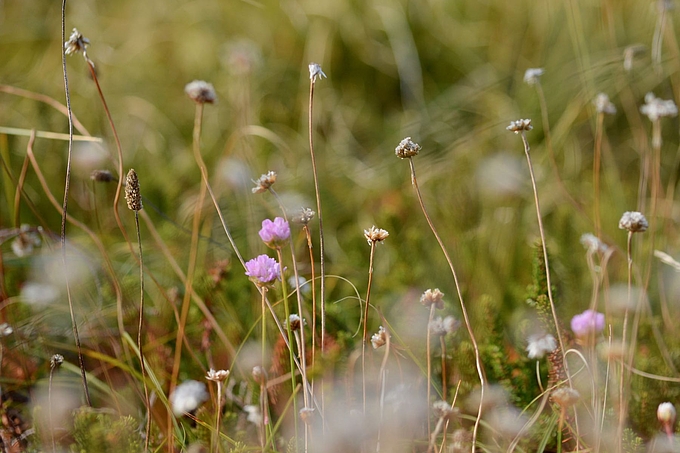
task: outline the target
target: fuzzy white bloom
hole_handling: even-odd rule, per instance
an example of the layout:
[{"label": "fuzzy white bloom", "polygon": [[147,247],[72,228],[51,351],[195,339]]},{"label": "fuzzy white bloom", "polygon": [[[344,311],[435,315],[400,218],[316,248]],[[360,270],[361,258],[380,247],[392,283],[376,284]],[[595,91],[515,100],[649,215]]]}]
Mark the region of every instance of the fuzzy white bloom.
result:
[{"label": "fuzzy white bloom", "polygon": [[448,316],[444,318],[438,317],[434,318],[428,325],[428,328],[431,334],[441,336],[451,333],[455,332],[458,328],[460,324],[453,316]]},{"label": "fuzzy white bloom", "polygon": [[646,231],[649,225],[647,220],[643,214],[639,212],[633,211],[626,211],[622,216],[619,222],[619,229],[623,229],[627,230],[632,233],[638,232],[642,232]]},{"label": "fuzzy white bloom", "polygon": [[7,323],[1,323],[0,326],[0,337],[8,336],[12,334],[14,331],[12,327]]},{"label": "fuzzy white bloom", "polygon": [[604,113],[612,115],[617,113],[616,108],[609,98],[607,94],[603,93],[598,93],[594,101],[593,102],[595,106],[598,113]]},{"label": "fuzzy white bloom", "polygon": [[207,373],[206,378],[208,380],[216,382],[222,382],[226,380],[229,376],[230,372],[227,370],[215,370],[211,368]]},{"label": "fuzzy white bloom", "polygon": [[324,73],[319,64],[313,62],[308,65],[310,66],[309,67],[310,79],[313,83],[316,82],[317,78],[321,79],[322,78],[327,78],[326,74]]},{"label": "fuzzy white bloom", "polygon": [[545,71],[543,68],[530,68],[525,71],[524,77],[524,82],[529,85],[533,85],[539,82],[539,77],[543,75]]},{"label": "fuzzy white bloom", "polygon": [[373,349],[377,349],[381,347],[387,343],[388,335],[386,329],[381,325],[378,332],[373,334],[371,338],[371,342]]},{"label": "fuzzy white bloom", "polygon": [[550,334],[536,334],[528,337],[528,345],[526,349],[529,359],[539,359],[545,356],[545,354],[553,352],[557,347],[556,339]]},{"label": "fuzzy white bloom", "polygon": [[199,80],[195,80],[185,85],[185,92],[194,102],[202,104],[209,103],[215,103],[217,99],[217,96],[213,85],[205,81]]},{"label": "fuzzy white bloom", "polygon": [[254,405],[247,405],[242,408],[248,414],[246,420],[260,427],[263,423],[263,418],[259,407]]},{"label": "fuzzy white bloom", "polygon": [[375,228],[377,227],[373,226],[369,229],[364,230],[364,236],[370,246],[374,243],[382,243],[389,236],[389,232],[383,229]]},{"label": "fuzzy white bloom", "polygon": [[193,380],[188,380],[177,386],[174,391],[170,396],[170,401],[174,415],[179,416],[192,412],[199,408],[204,402],[208,400],[209,396],[204,383]]},{"label": "fuzzy white bloom", "polygon": [[652,121],[657,121],[659,118],[667,116],[677,116],[678,112],[676,104],[671,100],[663,100],[654,96],[652,92],[646,94],[645,99],[645,104],[640,107],[640,111],[648,117]]}]

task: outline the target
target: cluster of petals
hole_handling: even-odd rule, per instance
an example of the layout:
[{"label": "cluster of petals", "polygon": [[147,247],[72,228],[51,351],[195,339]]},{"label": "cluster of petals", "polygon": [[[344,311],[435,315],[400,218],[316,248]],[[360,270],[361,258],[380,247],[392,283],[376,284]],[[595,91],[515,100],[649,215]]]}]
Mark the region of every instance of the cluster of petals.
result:
[{"label": "cluster of petals", "polygon": [[571,321],[571,328],[577,337],[585,337],[591,334],[600,332],[604,329],[605,323],[605,319],[604,314],[589,309],[580,314],[573,317]]},{"label": "cluster of petals", "polygon": [[281,268],[279,263],[274,259],[265,254],[262,254],[246,263],[246,270],[245,274],[251,278],[256,284],[264,286],[268,285],[281,278]]},{"label": "cluster of petals", "polygon": [[290,237],[290,230],[289,223],[281,217],[276,217],[274,220],[266,219],[262,221],[262,227],[259,232],[259,236],[266,245],[272,248],[278,248],[286,244]]}]

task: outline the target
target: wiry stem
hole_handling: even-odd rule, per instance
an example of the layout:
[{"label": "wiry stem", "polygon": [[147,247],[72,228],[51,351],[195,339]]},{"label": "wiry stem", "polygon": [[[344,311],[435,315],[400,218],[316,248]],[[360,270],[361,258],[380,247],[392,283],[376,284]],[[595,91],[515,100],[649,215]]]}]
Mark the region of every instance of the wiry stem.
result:
[{"label": "wiry stem", "polygon": [[[313,103],[315,82],[316,78],[312,77],[310,81],[309,107],[308,122],[310,153],[312,166],[317,210],[319,223],[319,239],[320,261],[320,287],[321,309],[321,353],[323,354],[325,350],[326,324],[326,308],[325,277],[326,273],[325,266],[325,249],[323,223],[323,218],[321,205],[316,162],[313,144]],[[322,377],[321,411],[323,417],[324,407],[323,381]]]},{"label": "wiry stem", "polygon": [[368,335],[367,326],[369,309],[371,288],[372,284],[373,274],[374,252],[375,254],[376,241],[371,241],[371,248],[369,262],[369,266],[367,290],[363,318],[362,354],[362,385],[363,407],[363,414],[366,415],[366,390],[365,367],[366,346],[368,339]]},{"label": "wiry stem", "polygon": [[457,275],[450,257],[425,207],[420,190],[418,186],[413,160],[409,157],[409,163],[410,167],[412,184],[416,192],[419,203],[422,211],[430,228],[434,235],[445,257],[453,277],[457,294],[464,320],[475,354],[475,362],[481,386],[480,391],[480,401],[477,415],[473,431],[472,446],[472,452],[474,453],[478,433],[482,415],[486,382],[478,344],[476,340],[463,298]]},{"label": "wiry stem", "polygon": [[603,130],[604,112],[599,112],[597,116],[596,136],[593,163],[593,179],[594,201],[594,211],[595,235],[600,239],[601,231],[600,208],[600,176],[601,154],[603,134]]},{"label": "wiry stem", "polygon": [[537,219],[541,241],[546,277],[547,292],[556,333],[563,358],[564,367],[570,383],[571,379],[566,358],[566,352],[557,315],[554,301],[552,291],[551,275],[550,271],[548,255],[538,195],[536,182],[530,155],[530,147],[524,131],[522,131],[521,136],[530,174],[534,197],[535,206],[536,206]]},{"label": "wiry stem", "polygon": [[61,19],[61,30],[62,34],[61,39],[62,67],[67,110],[68,114],[69,135],[65,183],[62,211],[61,226],[60,235],[62,262],[65,271],[64,276],[74,338],[77,349],[80,370],[87,405],[91,407],[91,402],[89,392],[83,356],[73,304],[68,272],[65,270],[68,269],[66,255],[66,221],[68,209],[68,201],[70,185],[72,153],[73,143],[73,118],[71,106],[66,60],[66,50],[63,44],[66,42],[65,31],[65,16],[66,0],[62,0]]}]

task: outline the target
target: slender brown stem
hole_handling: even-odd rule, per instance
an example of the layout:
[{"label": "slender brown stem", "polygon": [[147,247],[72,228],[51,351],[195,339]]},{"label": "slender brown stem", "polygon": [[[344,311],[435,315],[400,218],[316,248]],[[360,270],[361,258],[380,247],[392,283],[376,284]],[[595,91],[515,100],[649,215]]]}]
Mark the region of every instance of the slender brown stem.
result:
[{"label": "slender brown stem", "polygon": [[447,385],[446,362],[446,346],[445,335],[441,335],[440,338],[441,354],[442,354],[441,358],[442,378],[442,399],[447,402]]},{"label": "slender brown stem", "polygon": [[474,350],[476,367],[480,381],[480,401],[477,415],[473,431],[472,448],[472,452],[474,453],[479,428],[481,421],[486,381],[480,353],[478,345],[465,304],[463,300],[461,288],[451,259],[425,207],[417,181],[414,164],[412,158],[408,158],[411,172],[411,178],[412,184],[416,192],[419,203],[424,216],[444,255],[453,277],[458,298],[466,327]]},{"label": "slender brown stem", "polygon": [[[69,84],[67,71],[65,47],[61,45],[63,78],[68,116],[69,137],[63,202],[62,207],[62,212],[60,236],[62,263],[65,270],[68,269],[66,254],[66,227],[71,174],[72,151],[73,145],[73,118],[71,106]],[[91,403],[85,368],[84,361],[73,304],[68,272],[64,272],[64,277],[73,333],[76,345],[81,375],[85,396],[86,404],[91,407]],[[61,43],[66,41],[65,34],[65,18],[66,0],[62,0],[61,17]]]},{"label": "slender brown stem", "polygon": [[600,238],[601,234],[601,224],[600,201],[600,176],[601,154],[603,134],[603,128],[604,112],[599,112],[597,116],[596,135],[593,163],[593,179],[594,201],[594,211],[595,233],[596,237]]},{"label": "slender brown stem", "polygon": [[[432,370],[431,356],[431,336],[430,327],[434,318],[435,308],[436,310],[436,304],[434,303],[430,305],[430,311],[428,319],[428,323],[426,327],[426,346],[427,368],[427,394],[426,407],[430,408],[431,400],[432,379],[432,375],[431,368]],[[431,421],[428,415],[428,434],[431,433]]]}]

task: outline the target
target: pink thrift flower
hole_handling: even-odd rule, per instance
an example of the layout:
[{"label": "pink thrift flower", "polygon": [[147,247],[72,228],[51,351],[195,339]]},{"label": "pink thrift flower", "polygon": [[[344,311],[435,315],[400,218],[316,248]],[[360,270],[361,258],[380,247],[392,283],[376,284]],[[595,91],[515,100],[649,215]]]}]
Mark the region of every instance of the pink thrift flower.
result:
[{"label": "pink thrift flower", "polygon": [[592,333],[596,333],[604,330],[605,320],[604,314],[591,310],[587,310],[582,313],[573,317],[571,321],[571,327],[576,336],[583,337],[587,336]]},{"label": "pink thrift flower", "polygon": [[274,249],[279,248],[287,242],[290,237],[290,230],[289,223],[281,217],[276,217],[273,221],[268,219],[262,220],[262,227],[258,234],[266,245]]},{"label": "pink thrift flower", "polygon": [[276,260],[264,254],[246,262],[246,270],[245,274],[250,277],[250,279],[260,286],[266,286],[281,278],[281,268],[279,263]]}]

